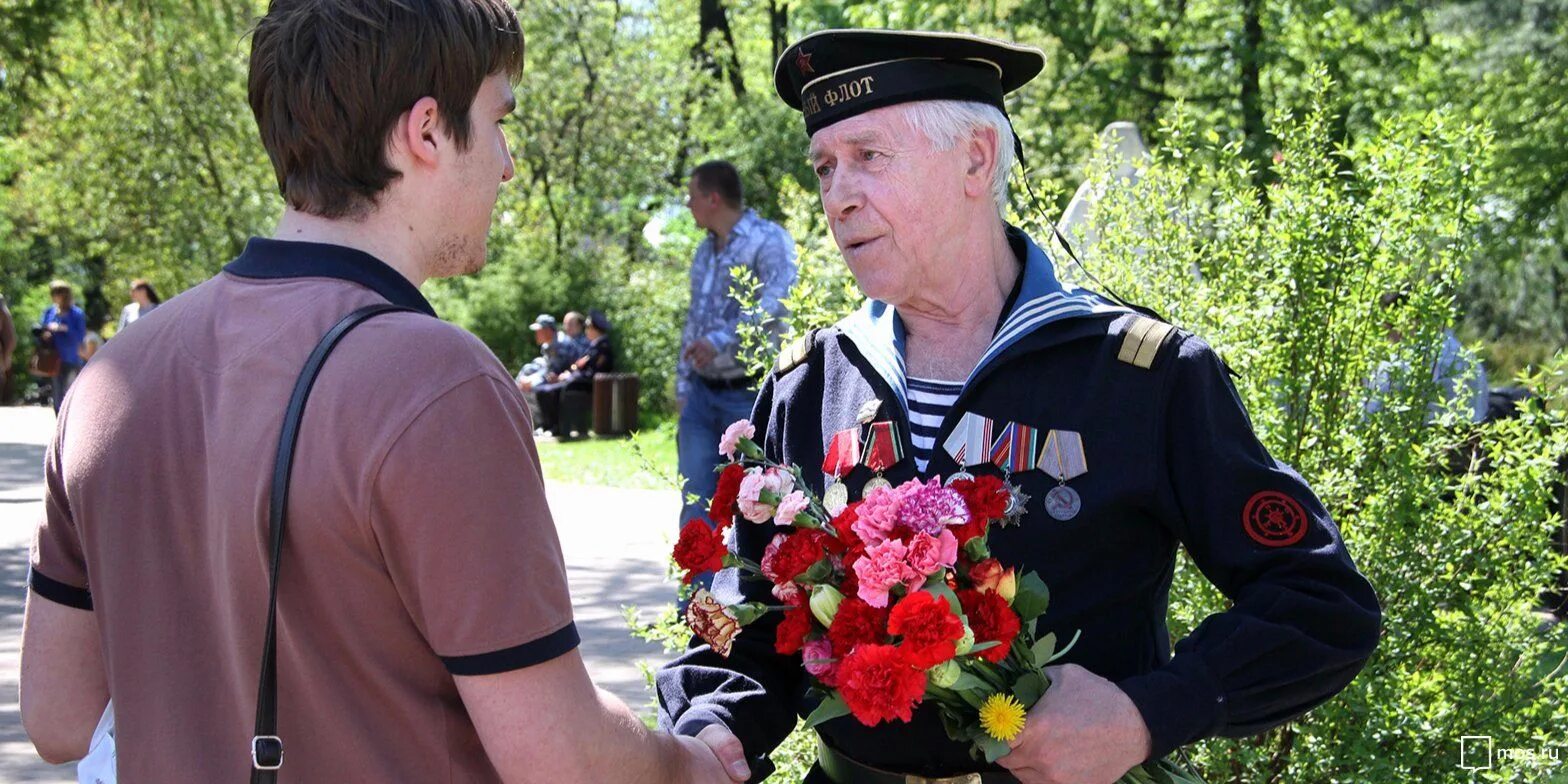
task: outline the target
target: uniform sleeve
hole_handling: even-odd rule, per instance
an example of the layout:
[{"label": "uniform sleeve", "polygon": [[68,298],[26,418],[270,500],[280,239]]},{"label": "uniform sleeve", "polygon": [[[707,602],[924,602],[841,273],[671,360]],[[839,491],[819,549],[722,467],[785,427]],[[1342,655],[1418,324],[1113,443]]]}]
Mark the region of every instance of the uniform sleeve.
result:
[{"label": "uniform sleeve", "polygon": [[529,421],[517,390],[500,379],[482,376],[463,382],[431,403],[405,428],[388,449],[371,487],[370,523],[392,579],[408,613],[449,671],[456,675],[483,675],[519,669],[552,659],[578,646],[562,553],[547,503]]},{"label": "uniform sleeve", "polygon": [[[56,435],[47,448],[45,460],[45,501],[44,516],[36,532],[28,581],[32,591],[42,597],[56,603],[84,610],[93,610],[84,552],[77,526],[71,511],[65,487],[60,450],[60,431],[64,428],[57,426]],[[59,421],[66,421],[63,411]]]},{"label": "uniform sleeve", "polygon": [[1162,515],[1206,577],[1232,601],[1232,608],[1209,617],[1175,647],[1174,657],[1164,667],[1119,683],[1141,712],[1151,733],[1153,757],[1160,757],[1187,743],[1217,735],[1239,737],[1259,733],[1292,719],[1336,694],[1361,670],[1377,644],[1381,613],[1374,590],[1352,563],[1337,527],[1304,480],[1291,468],[1273,459],[1255,437],[1240,399],[1215,353],[1202,341],[1190,337],[1180,345],[1164,423],[1165,486]]},{"label": "uniform sleeve", "polygon": [[[728,658],[722,657],[696,637],[685,654],[661,668],[656,679],[659,702],[659,726],[680,735],[695,735],[704,727],[715,722],[726,726],[742,741],[753,770],[752,781],[761,781],[773,767],[766,756],[785,739],[797,724],[796,706],[804,685],[804,671],[798,656],[782,656],[774,650],[775,629],[782,615],[770,612],[744,630],[735,638]],[[725,569],[716,574],[712,591],[721,602],[756,601],[777,604],[765,581],[741,581],[736,569]],[[752,419],[769,459],[780,460],[777,446],[781,441],[777,420],[770,418],[775,382],[770,378],[759,393]],[[735,551],[759,563],[773,527],[741,523],[735,526]]]}]

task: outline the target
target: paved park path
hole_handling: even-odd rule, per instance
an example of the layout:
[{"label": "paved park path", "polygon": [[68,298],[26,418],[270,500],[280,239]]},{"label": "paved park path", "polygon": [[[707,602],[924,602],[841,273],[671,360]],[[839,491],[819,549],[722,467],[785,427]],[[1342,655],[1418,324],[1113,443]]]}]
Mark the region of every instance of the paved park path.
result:
[{"label": "paved park path", "polygon": [[[595,681],[640,711],[646,712],[651,697],[638,666],[639,660],[656,664],[665,658],[657,646],[631,638],[622,617],[623,604],[652,609],[672,601],[674,586],[664,579],[664,564],[680,503],[674,491],[650,491],[550,483],[546,489],[565,553],[578,628],[583,637],[582,653]],[[32,532],[41,511],[43,454],[53,429],[53,413],[46,408],[0,408],[0,784],[15,782],[75,783],[73,766],[48,766],[38,759],[22,731],[17,704],[17,669],[28,554]]]}]

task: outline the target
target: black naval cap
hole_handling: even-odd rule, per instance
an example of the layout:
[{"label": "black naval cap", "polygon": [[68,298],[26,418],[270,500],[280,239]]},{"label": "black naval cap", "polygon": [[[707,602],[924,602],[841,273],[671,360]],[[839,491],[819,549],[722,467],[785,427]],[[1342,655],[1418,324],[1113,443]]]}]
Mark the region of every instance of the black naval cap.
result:
[{"label": "black naval cap", "polygon": [[874,109],[908,102],[928,100],[960,100],[984,103],[1005,111],[1003,96],[1033,79],[1044,67],[1044,55],[1039,49],[963,34],[888,30],[836,29],[820,31],[804,37],[784,51],[775,67],[775,88],[783,101],[803,113],[808,137],[832,124]]}]

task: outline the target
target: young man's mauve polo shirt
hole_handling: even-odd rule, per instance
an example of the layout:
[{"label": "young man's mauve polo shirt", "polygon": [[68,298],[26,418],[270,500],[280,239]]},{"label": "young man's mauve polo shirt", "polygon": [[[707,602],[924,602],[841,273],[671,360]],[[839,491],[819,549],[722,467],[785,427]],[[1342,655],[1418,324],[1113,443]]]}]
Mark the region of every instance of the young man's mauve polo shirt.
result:
[{"label": "young man's mauve polo shirt", "polygon": [[424,311],[378,316],[348,334],[327,362],[308,401],[296,456],[279,591],[279,703],[287,782],[497,782],[456,689],[454,677],[508,671],[553,659],[578,645],[561,551],[545,496],[526,406],[500,362],[477,338],[440,320],[412,283],[370,255],[337,246],[255,239],[222,273],[163,305],[100,351],[71,390],[47,458],[47,510],[36,540],[31,586],[44,599],[93,611],[101,631],[118,728],[119,771],[123,781],[244,781],[250,767],[249,748],[267,601],[267,505],[271,471],[287,398],[309,352],[333,323],[360,306],[387,301]]}]

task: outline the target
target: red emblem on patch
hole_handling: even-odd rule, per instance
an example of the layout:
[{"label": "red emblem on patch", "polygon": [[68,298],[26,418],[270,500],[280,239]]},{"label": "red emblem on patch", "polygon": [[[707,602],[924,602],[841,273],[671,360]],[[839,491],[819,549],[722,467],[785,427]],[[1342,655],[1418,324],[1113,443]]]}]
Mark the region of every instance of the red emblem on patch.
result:
[{"label": "red emblem on patch", "polygon": [[812,55],[807,53],[803,50],[797,50],[796,64],[798,69],[802,75],[809,75],[814,74],[814,69],[811,64],[810,60]]},{"label": "red emblem on patch", "polygon": [[1300,503],[1288,495],[1274,491],[1262,491],[1253,495],[1246,505],[1243,514],[1243,523],[1247,534],[1257,543],[1271,547],[1285,547],[1299,542],[1305,536],[1309,518]]}]

